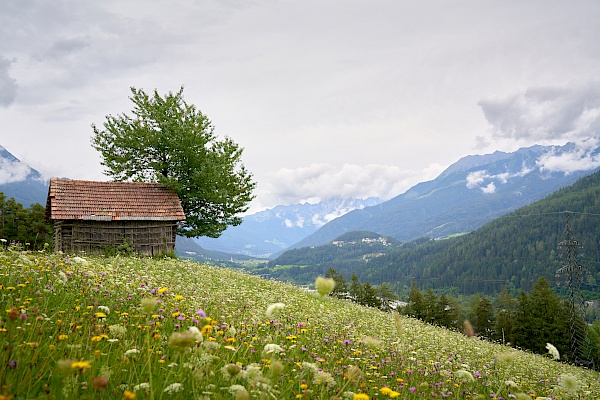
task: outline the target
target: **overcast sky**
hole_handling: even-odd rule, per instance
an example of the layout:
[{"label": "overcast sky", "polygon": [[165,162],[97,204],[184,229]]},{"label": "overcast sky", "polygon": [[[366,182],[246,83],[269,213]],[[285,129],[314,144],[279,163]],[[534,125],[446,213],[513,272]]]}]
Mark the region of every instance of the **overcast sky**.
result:
[{"label": "overcast sky", "polygon": [[281,204],[322,200],[337,196],[393,198],[418,182],[433,179],[446,167],[465,155],[509,151],[534,144],[564,144],[600,133],[600,2],[596,0],[569,1],[337,0],[197,0],[102,0],[5,0],[0,2],[0,145],[45,175],[94,180],[105,179],[98,152],[90,146],[91,124],[101,125],[108,114],[130,113],[130,86],[163,93],[185,87],[183,96],[211,119],[219,136],[228,135],[244,148],[243,161],[258,183],[253,211]]}]

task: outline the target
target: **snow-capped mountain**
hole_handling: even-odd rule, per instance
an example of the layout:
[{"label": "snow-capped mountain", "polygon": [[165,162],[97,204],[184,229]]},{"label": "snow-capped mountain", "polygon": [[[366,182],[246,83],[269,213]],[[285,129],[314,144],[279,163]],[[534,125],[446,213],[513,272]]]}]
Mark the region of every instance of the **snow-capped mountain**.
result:
[{"label": "snow-capped mountain", "polygon": [[234,227],[228,227],[218,239],[203,237],[194,240],[203,248],[227,253],[242,254],[257,257],[265,258],[290,246],[316,231],[321,227],[332,220],[353,210],[375,205],[381,203],[377,198],[361,199],[342,199],[338,198],[314,204],[307,203],[290,205],[282,205],[244,217],[241,225]]},{"label": "snow-capped mountain", "polygon": [[580,178],[591,174],[600,168],[600,139],[594,138],[579,144],[569,143],[563,146],[532,146],[508,153],[498,151],[492,154],[467,156],[460,159],[432,181],[419,183],[404,193],[378,205],[350,212],[328,223],[314,233],[291,247],[296,248],[327,244],[345,232],[354,231],[370,231],[406,242],[421,237],[436,238],[473,231],[494,219],[540,199],[561,188],[572,184]]},{"label": "snow-capped mountain", "polygon": [[48,183],[39,172],[22,162],[8,151],[4,147],[0,146],[0,192],[3,192],[7,198],[14,198],[17,202],[22,204],[27,207],[35,203],[39,203],[45,205],[48,192]]}]

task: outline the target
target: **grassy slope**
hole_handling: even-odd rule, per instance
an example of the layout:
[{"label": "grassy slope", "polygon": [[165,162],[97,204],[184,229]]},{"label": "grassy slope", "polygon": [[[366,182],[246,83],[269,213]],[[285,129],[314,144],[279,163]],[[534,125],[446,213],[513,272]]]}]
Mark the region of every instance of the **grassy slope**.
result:
[{"label": "grassy slope", "polygon": [[[0,252],[0,300],[5,310],[1,317],[0,394],[14,398],[208,398],[280,398],[352,398],[360,392],[372,398],[416,398],[438,396],[475,399],[477,394],[507,398],[512,395],[569,397],[565,389],[571,389],[584,398],[600,399],[600,377],[598,373],[561,364],[543,356],[525,353],[404,318],[395,319],[393,315],[330,298],[321,298],[291,285],[262,279],[237,272],[183,261],[127,258],[69,258],[41,253],[22,253],[6,250]],[[186,332],[191,325],[204,331],[203,339],[190,342],[180,338],[181,352],[175,347],[173,331]],[[160,302],[154,311],[144,311],[140,306],[142,299],[156,299]],[[269,317],[264,312],[272,303],[284,303],[285,307]],[[360,378],[348,373],[352,364],[361,370]],[[282,352],[277,356],[264,353],[266,344],[268,349]]]}]

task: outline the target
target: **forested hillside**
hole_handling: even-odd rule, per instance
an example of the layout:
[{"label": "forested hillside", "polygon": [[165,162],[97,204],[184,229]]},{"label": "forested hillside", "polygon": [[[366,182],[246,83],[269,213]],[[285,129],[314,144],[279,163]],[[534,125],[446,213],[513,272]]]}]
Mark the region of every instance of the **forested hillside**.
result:
[{"label": "forested hillside", "polygon": [[581,243],[583,248],[579,256],[580,264],[589,269],[583,288],[588,293],[597,291],[600,278],[600,249],[599,245],[600,227],[600,172],[581,179],[571,186],[566,187],[539,201],[491,222],[469,234],[444,240],[432,240],[424,239],[402,245],[384,255],[366,260],[312,260],[306,257],[293,259],[283,256],[273,263],[297,266],[273,271],[274,277],[290,279],[298,282],[323,273],[332,267],[347,278],[354,272],[360,280],[378,284],[386,282],[396,289],[409,287],[413,280],[422,288],[451,288],[465,294],[478,292],[495,293],[507,286],[511,289],[530,290],[539,277],[543,277],[555,283],[555,272],[567,262],[560,258],[559,243],[567,237],[566,226],[568,217],[572,228],[573,238]]}]

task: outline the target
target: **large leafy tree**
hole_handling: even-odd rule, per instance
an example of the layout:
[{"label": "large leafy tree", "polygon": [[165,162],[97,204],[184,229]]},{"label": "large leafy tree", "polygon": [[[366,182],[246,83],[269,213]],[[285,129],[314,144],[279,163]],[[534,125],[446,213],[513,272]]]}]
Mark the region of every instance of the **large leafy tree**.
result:
[{"label": "large leafy tree", "polygon": [[183,101],[183,86],[179,91],[162,96],[155,90],[153,94],[148,94],[141,89],[131,88],[133,106],[132,115],[123,114],[115,116],[108,115],[102,129],[92,124],[94,132],[91,145],[101,153],[106,174],[117,181],[136,181],[159,182],[174,190],[179,197],[186,216],[186,221],[180,228],[180,234],[190,237],[206,236],[217,237],[230,225],[239,225],[241,221],[240,213],[247,211],[249,202],[254,198],[252,192],[255,187],[252,176],[245,168],[241,161],[242,149],[228,137],[221,140],[216,137],[211,121],[194,106]]}]

